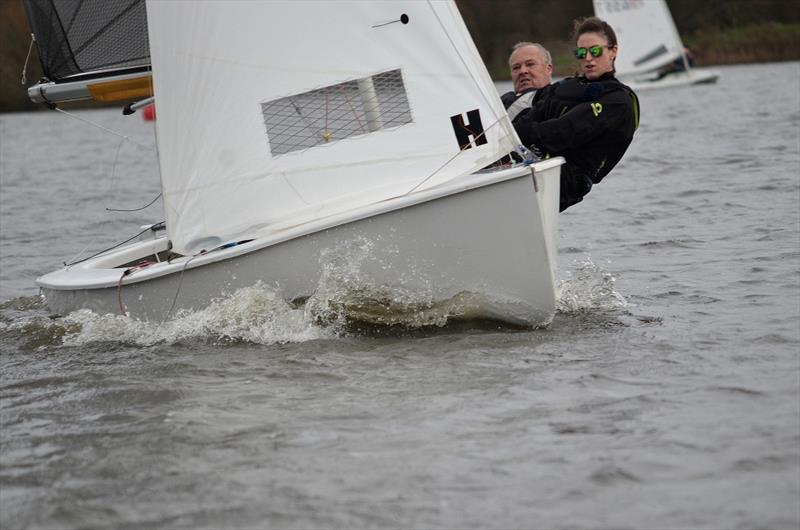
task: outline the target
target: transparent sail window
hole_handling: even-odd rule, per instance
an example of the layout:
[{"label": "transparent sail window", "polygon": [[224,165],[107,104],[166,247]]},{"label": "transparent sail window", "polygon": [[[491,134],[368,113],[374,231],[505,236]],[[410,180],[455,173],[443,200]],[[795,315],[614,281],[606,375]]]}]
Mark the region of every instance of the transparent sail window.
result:
[{"label": "transparent sail window", "polygon": [[410,123],[412,119],[407,96],[400,70],[393,70],[372,76],[324,87],[311,91],[262,103],[262,110],[271,152],[273,156],[313,147]]}]

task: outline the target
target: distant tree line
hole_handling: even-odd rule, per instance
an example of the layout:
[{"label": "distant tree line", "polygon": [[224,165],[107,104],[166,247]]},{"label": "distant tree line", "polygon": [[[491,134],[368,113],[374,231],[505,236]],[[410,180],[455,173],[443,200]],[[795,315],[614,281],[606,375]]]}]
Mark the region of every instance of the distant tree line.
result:
[{"label": "distant tree line", "polygon": [[[568,40],[575,19],[593,15],[592,0],[455,0],[483,58],[495,78],[507,71],[507,59],[510,48],[515,42],[531,40],[542,43],[554,53],[556,67],[572,67],[558,63],[569,62],[569,50],[572,45]],[[762,33],[774,32],[774,25],[800,25],[800,0],[666,0],[680,34],[686,43],[697,42],[711,47],[716,44],[703,33],[723,34],[730,35],[730,29],[749,27],[762,28]],[[783,36],[781,42],[794,40],[792,48],[797,48],[800,43],[797,39],[799,29]],[[786,50],[788,56],[771,57],[773,61],[800,58],[797,51]],[[728,51],[713,50],[713,62],[723,60]],[[756,54],[751,60],[764,60],[764,54]],[[735,58],[744,59],[742,53],[735,53]],[[752,38],[746,44],[754,45]],[[771,36],[764,34],[765,40]]]},{"label": "distant tree line", "polygon": [[[682,38],[698,55],[700,64],[786,60],[800,60],[800,0],[666,0]],[[574,20],[593,14],[592,0],[455,0],[486,65],[495,79],[505,79],[509,76],[507,61],[510,48],[514,43],[525,40],[541,41],[553,54],[557,75],[569,75],[575,65],[571,57],[569,37]],[[40,107],[30,102],[19,80],[30,42],[30,33],[21,0],[0,0],[0,112]],[[41,74],[34,46],[28,66],[28,86],[37,80]]]}]

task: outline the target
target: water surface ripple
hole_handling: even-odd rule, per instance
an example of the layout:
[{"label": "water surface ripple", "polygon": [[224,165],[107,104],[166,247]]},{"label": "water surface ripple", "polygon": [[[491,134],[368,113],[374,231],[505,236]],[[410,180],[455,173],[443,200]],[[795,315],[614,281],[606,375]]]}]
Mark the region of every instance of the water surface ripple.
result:
[{"label": "water surface ripple", "polygon": [[[86,248],[94,251],[162,217],[157,205],[136,214],[111,214],[104,207],[131,208],[148,203],[159,191],[154,155],[57,113],[0,114],[0,527],[8,528],[797,528],[800,523],[800,180],[800,63],[723,67],[719,84],[641,93],[642,125],[626,158],[582,203],[561,215],[559,236],[561,293],[557,318],[548,329],[518,330],[472,320],[443,326],[432,315],[428,328],[353,329],[346,323],[322,326],[301,307],[282,305],[258,288],[240,295],[231,306],[164,325],[146,325],[118,317],[80,313],[53,319],[41,305],[32,279]],[[151,146],[153,125],[100,109],[79,114]]]}]

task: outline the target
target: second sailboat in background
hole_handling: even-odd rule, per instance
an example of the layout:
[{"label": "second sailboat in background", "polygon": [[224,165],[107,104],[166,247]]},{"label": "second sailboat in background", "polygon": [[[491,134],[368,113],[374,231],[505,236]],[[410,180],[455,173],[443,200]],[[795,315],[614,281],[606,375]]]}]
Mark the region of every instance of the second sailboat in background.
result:
[{"label": "second sailboat in background", "polygon": [[648,89],[717,82],[719,75],[716,71],[693,68],[691,52],[687,50],[683,44],[667,5],[664,0],[632,0],[623,2],[614,0],[593,0],[595,14],[615,28],[621,46],[615,64],[618,78],[633,89],[639,91]]}]

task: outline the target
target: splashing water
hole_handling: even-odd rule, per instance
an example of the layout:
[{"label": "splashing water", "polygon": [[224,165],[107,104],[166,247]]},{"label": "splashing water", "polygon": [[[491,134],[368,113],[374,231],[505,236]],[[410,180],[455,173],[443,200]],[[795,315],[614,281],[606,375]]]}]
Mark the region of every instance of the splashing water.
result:
[{"label": "splashing water", "polygon": [[190,340],[209,340],[266,344],[297,342],[331,337],[336,335],[336,328],[326,328],[315,325],[315,318],[304,308],[296,308],[289,304],[275,290],[260,283],[237,290],[232,296],[217,301],[200,311],[180,311],[174,318],[162,323],[144,322],[120,315],[98,315],[88,310],[75,311],[63,319],[80,332],[64,335],[64,345],[75,346],[105,340],[114,336],[116,341],[145,346],[165,342],[170,344]]},{"label": "splashing water", "polygon": [[[376,245],[374,241],[363,237],[358,237],[341,247],[326,249],[321,253],[322,274],[314,293],[306,302],[307,311],[316,316],[318,322],[341,329],[352,327],[354,323],[383,326],[401,326],[413,329],[432,326],[444,327],[450,318],[462,316],[468,312],[467,303],[461,294],[449,300],[439,301],[434,298],[432,286],[427,282],[413,277],[413,289],[406,288],[404,284],[409,283],[410,278],[401,278],[397,284],[390,286],[378,284],[367,272],[371,266],[386,270],[392,266],[389,260],[384,260],[374,252]],[[391,259],[397,258],[391,248],[388,252]]]},{"label": "splashing water", "polygon": [[[429,277],[418,273],[411,263],[408,271],[399,275],[396,283],[389,285],[379,283],[368,272],[375,268],[389,271],[400,258],[398,251],[363,237],[357,237],[346,244],[321,253],[322,274],[314,293],[306,302],[307,309],[320,324],[332,325],[341,330],[362,330],[381,328],[401,328],[407,330],[418,330],[428,328],[443,328],[455,322],[482,321],[507,322],[511,327],[525,321],[525,316],[518,316],[518,302],[514,300],[501,300],[480,292],[462,291],[444,299],[436,295],[436,289]],[[385,254],[378,255],[375,250],[379,246]]]},{"label": "splashing water", "polygon": [[[279,291],[260,282],[241,289],[201,310],[179,312],[167,322],[145,322],[120,315],[99,315],[89,310],[76,311],[62,318],[53,319],[42,316],[43,307],[40,300],[32,298],[5,304],[3,308],[17,315],[2,322],[3,335],[24,339],[27,349],[62,344],[69,347],[109,341],[144,346],[162,343],[171,344],[188,341],[243,342],[258,344],[288,343],[339,337],[353,331],[372,331],[391,328],[411,331],[459,325],[470,322],[493,321],[496,315],[510,313],[509,305],[480,293],[461,292],[446,300],[435,300],[432,288],[405,288],[402,282],[393,286],[378,285],[368,274],[369,266],[391,266],[374,254],[375,243],[365,238],[357,238],[348,244],[321,252],[322,275],[313,294],[306,299],[287,302]],[[587,259],[577,263],[567,279],[561,279],[556,307],[558,314],[570,314],[615,311],[628,307],[627,301],[614,289],[615,277]]]},{"label": "splashing water", "polygon": [[615,290],[615,278],[610,272],[599,267],[588,256],[585,261],[573,263],[575,267],[569,278],[559,281],[556,309],[559,313],[566,314],[593,311],[615,311],[627,308],[629,305],[625,298]]}]

